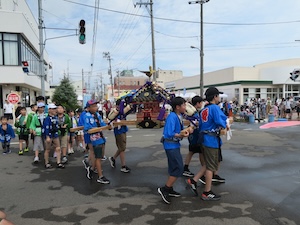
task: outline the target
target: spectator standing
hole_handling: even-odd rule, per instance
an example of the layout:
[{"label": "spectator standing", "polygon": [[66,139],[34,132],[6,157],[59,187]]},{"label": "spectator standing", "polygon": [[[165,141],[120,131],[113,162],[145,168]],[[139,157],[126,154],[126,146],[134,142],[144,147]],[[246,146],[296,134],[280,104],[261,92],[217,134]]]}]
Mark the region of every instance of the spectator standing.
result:
[{"label": "spectator standing", "polygon": [[4,115],[7,119],[8,120],[13,120],[13,111],[14,107],[12,103],[11,105],[10,101],[9,103],[8,100],[5,100],[5,103],[3,107],[4,111]]}]

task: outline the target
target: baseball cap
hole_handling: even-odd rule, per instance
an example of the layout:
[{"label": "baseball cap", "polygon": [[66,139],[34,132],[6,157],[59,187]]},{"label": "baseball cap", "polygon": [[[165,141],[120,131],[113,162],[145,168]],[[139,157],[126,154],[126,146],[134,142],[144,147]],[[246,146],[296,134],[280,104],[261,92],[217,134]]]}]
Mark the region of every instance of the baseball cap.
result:
[{"label": "baseball cap", "polygon": [[48,109],[56,109],[57,107],[55,104],[51,103],[48,105]]},{"label": "baseball cap", "polygon": [[209,87],[205,92],[205,94],[206,98],[210,96],[215,96],[216,95],[223,94],[223,92],[221,92],[215,87]]},{"label": "baseball cap", "polygon": [[92,105],[99,103],[99,101],[92,99],[88,101],[87,100],[86,107],[90,107]]},{"label": "baseball cap", "polygon": [[43,102],[39,102],[38,104],[37,102],[37,106],[38,108],[45,107],[45,104]]}]

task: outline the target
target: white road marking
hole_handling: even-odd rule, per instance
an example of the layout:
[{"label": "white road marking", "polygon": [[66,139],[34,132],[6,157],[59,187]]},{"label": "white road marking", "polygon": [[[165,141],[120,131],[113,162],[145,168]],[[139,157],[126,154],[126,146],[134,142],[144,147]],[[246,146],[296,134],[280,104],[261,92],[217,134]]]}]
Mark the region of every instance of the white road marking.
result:
[{"label": "white road marking", "polygon": [[248,128],[244,129],[242,129],[247,131],[248,130],[252,130],[252,128]]},{"label": "white road marking", "polygon": [[146,134],[148,135],[144,135],[142,136],[148,137],[153,136],[157,136],[154,134]]},{"label": "white road marking", "polygon": [[128,129],[131,131],[141,130],[138,128],[130,128],[132,129]]},{"label": "white road marking", "polygon": [[127,136],[127,138],[131,138],[133,136]]}]

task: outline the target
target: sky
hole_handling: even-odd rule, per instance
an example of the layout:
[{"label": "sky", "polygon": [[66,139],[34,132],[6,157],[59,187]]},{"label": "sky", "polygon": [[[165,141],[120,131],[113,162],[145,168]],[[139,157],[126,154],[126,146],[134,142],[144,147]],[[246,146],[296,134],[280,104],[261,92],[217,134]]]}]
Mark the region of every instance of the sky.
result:
[{"label": "sky", "polygon": [[[95,6],[95,0],[43,0],[43,12],[44,24],[46,28],[54,28],[77,29],[80,19],[86,20],[86,44],[80,45],[77,36],[50,40],[46,42],[46,50],[53,67],[53,83],[57,83],[69,70],[70,80],[81,80],[81,70],[85,70],[85,82],[90,74],[90,83],[95,84],[100,80],[99,75],[102,74],[104,83],[109,83],[108,68],[108,60],[103,57],[103,52],[110,52],[112,60],[112,73],[115,78],[117,70],[132,69],[137,77],[141,75],[138,70],[148,70],[152,62],[151,31],[149,12],[145,6],[134,6],[139,0],[100,0],[96,39],[94,61],[92,55],[92,49]],[[300,0],[236,0],[232,1],[216,0],[211,0],[203,5],[204,39],[204,73],[234,66],[248,67],[267,62],[300,57],[300,42],[294,40],[300,40],[300,16],[299,12]],[[189,46],[200,47],[200,4],[188,4],[188,0],[153,0],[154,28],[156,60],[156,68],[164,70],[182,70],[184,76],[198,75],[200,70],[200,56],[198,49],[193,49]],[[75,34],[72,30],[59,30],[45,29],[46,38]],[[37,0],[26,0],[33,13],[37,18],[38,12]],[[93,68],[90,67],[93,61]],[[149,0],[141,0],[145,2]]]}]

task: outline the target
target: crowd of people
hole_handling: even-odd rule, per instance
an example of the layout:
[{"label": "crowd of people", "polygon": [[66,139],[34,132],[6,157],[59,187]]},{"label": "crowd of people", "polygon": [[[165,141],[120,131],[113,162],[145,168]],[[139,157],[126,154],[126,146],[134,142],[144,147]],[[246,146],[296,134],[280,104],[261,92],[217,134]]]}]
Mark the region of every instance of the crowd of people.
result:
[{"label": "crowd of people", "polygon": [[[86,104],[84,110],[80,109],[66,111],[63,105],[51,103],[45,106],[44,97],[38,96],[36,104],[31,105],[31,111],[28,113],[25,107],[18,106],[18,114],[16,114],[14,125],[9,123],[12,119],[11,115],[6,114],[1,117],[0,134],[0,141],[1,141],[4,155],[11,153],[11,140],[18,136],[19,144],[18,154],[22,156],[30,151],[29,146],[31,140],[33,144],[32,150],[34,153],[33,163],[38,164],[42,162],[41,153],[43,153],[43,162],[46,169],[51,169],[55,164],[56,168],[63,169],[67,164],[69,155],[74,154],[74,148],[78,149],[86,153],[82,162],[87,172],[87,178],[92,179],[94,174],[98,174],[97,183],[107,184],[111,182],[104,175],[101,166],[101,161],[106,160],[105,151],[105,145],[106,139],[101,131],[89,134],[88,131],[93,128],[107,126],[103,118],[103,111],[105,111],[107,117],[113,106],[108,100],[103,107],[97,100],[89,100]],[[121,166],[121,172],[126,173],[130,173],[130,168],[126,165],[125,158],[126,140],[127,126],[117,126],[113,128],[116,141],[117,149],[116,153],[108,159],[112,168],[116,168],[116,159],[120,156]],[[52,154],[56,162],[54,164],[49,160]],[[111,123],[121,119],[119,114]],[[116,107],[118,108],[121,100],[117,100]],[[102,110],[104,106],[106,110]]]}]

